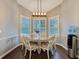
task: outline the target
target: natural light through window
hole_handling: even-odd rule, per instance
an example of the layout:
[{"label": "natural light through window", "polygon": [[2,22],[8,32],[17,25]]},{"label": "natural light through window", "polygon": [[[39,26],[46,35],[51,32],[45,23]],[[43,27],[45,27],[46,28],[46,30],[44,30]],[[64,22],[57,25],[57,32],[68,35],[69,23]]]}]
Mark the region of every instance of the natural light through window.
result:
[{"label": "natural light through window", "polygon": [[[33,25],[31,25],[31,18],[26,16],[22,16],[21,19],[21,31],[20,29],[21,33],[20,31],[21,35],[29,36],[31,34],[31,30],[33,30],[33,34],[35,32],[39,32],[41,36],[45,36],[47,30],[49,32],[47,34],[50,36],[54,34],[57,35],[59,34],[59,21],[58,17],[53,16],[55,17],[49,17],[48,20],[48,30],[46,26],[47,26],[47,22],[45,21],[47,21],[45,17],[37,18],[39,17],[34,17],[32,21],[33,21]],[[31,26],[33,26],[33,29],[31,29]]]}]

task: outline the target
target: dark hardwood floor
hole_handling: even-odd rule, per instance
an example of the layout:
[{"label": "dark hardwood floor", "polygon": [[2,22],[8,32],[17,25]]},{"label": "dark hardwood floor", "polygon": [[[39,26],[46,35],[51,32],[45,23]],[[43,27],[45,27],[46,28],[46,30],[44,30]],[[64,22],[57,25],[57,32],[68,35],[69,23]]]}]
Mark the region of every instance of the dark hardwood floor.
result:
[{"label": "dark hardwood floor", "polygon": [[[13,51],[4,57],[3,59],[29,59],[29,50],[27,53],[26,57],[24,57],[24,50],[21,49],[21,46],[17,48]],[[60,46],[57,46],[56,53],[52,56],[50,52],[50,59],[70,59],[67,55],[65,50]],[[39,55],[37,52],[36,50],[36,52],[32,52],[32,59],[47,59],[47,55],[45,51],[44,53],[43,50]]]}]

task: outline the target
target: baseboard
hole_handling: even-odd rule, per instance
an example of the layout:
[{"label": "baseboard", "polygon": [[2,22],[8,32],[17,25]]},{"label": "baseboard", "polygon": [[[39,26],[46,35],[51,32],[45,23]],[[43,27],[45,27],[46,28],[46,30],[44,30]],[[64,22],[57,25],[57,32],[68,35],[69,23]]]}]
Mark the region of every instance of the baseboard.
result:
[{"label": "baseboard", "polygon": [[7,52],[0,56],[0,59],[1,59],[12,51],[18,47],[22,45],[22,43],[21,43],[17,45],[11,49],[7,51]]},{"label": "baseboard", "polygon": [[68,48],[58,43],[55,43],[60,46],[61,46],[66,50],[68,50]]}]

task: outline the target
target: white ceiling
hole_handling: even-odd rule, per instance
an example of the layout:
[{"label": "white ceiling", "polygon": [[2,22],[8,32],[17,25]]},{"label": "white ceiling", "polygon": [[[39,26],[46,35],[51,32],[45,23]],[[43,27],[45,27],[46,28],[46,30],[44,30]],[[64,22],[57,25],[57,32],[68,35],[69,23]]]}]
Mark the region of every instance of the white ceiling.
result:
[{"label": "white ceiling", "polygon": [[[62,0],[41,0],[42,11],[47,12],[56,7],[64,1]],[[25,8],[31,11],[32,12],[37,12],[37,1],[39,0],[17,0],[17,2]]]}]

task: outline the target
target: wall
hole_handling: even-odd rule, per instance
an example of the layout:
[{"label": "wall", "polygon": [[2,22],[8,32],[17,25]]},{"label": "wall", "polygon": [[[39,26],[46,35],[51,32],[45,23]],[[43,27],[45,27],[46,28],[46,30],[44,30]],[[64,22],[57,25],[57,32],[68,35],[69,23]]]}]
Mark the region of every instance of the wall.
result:
[{"label": "wall", "polygon": [[61,6],[61,21],[62,19],[61,24],[62,22],[61,26],[62,30],[61,34],[61,38],[64,38],[60,40],[62,41],[62,45],[64,45],[64,47],[67,47],[67,37],[68,31],[68,27],[72,25],[79,27],[79,19],[78,21],[79,17],[79,0],[64,0],[64,1]]},{"label": "wall", "polygon": [[10,49],[12,48],[19,43],[19,37],[18,33],[19,35],[18,26],[20,18],[19,20],[18,16],[22,15],[26,16],[30,16],[32,13],[28,10],[23,7],[16,2],[16,0],[0,0],[0,55],[2,55]]},{"label": "wall", "polygon": [[62,43],[60,44],[65,45],[63,46],[67,48],[67,37],[69,25],[70,26],[74,25],[74,6],[73,8],[74,5],[73,0],[64,0],[64,1],[61,6],[61,29],[62,27],[61,34],[61,39]]},{"label": "wall", "polygon": [[60,15],[61,11],[61,5],[58,5],[58,6],[51,10],[47,12],[47,16],[51,17],[52,16]]},{"label": "wall", "polygon": [[27,16],[31,16],[32,15],[32,11],[31,13],[28,9],[26,9],[22,6],[18,4],[18,9],[19,15]]},{"label": "wall", "polygon": [[75,0],[77,1],[74,0],[74,4],[75,4],[74,7],[74,22],[77,27],[79,27],[79,0]]},{"label": "wall", "polygon": [[[55,15],[53,16],[58,15],[60,16],[60,35],[61,35],[59,39],[58,37],[57,44],[61,45],[67,49],[67,38],[68,30],[69,26],[74,25],[75,25],[74,20],[74,5],[75,7],[74,3],[75,5],[74,1],[76,0],[64,0],[63,3],[54,9],[53,8],[50,12],[46,13],[51,16]],[[76,18],[76,17],[75,16],[75,18]]]},{"label": "wall", "polygon": [[2,55],[3,54],[11,48],[15,46],[15,45],[19,43],[18,36],[18,32],[17,27],[18,29],[17,24],[17,10],[18,12],[16,1],[14,0],[0,0],[0,30],[3,32],[0,32],[0,55]]}]

